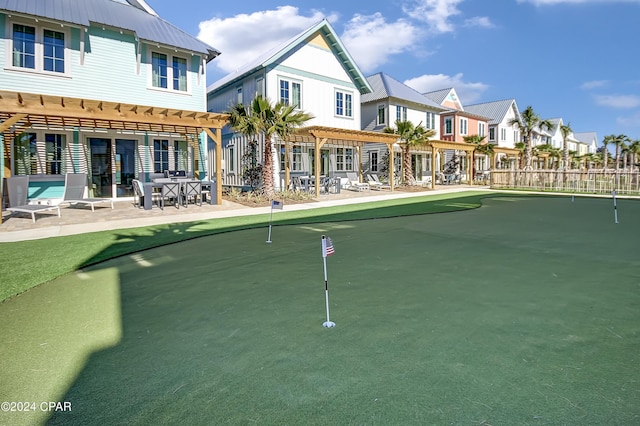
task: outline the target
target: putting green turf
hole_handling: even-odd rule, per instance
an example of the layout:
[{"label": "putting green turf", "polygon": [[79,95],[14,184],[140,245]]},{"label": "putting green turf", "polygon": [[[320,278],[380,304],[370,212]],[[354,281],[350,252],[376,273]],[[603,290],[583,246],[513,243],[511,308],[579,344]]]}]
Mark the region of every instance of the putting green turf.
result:
[{"label": "putting green turf", "polygon": [[[604,199],[516,196],[485,199],[483,208],[453,213],[274,227],[271,244],[266,244],[266,228],[231,232],[160,247],[101,263],[35,288],[0,305],[0,322],[3,332],[0,401],[70,401],[72,412],[0,413],[0,424],[34,424],[51,417],[50,424],[422,424],[637,424],[640,420],[640,295],[640,262],[637,255],[639,202],[618,199],[619,224],[614,224],[611,201]],[[328,258],[331,318],[338,325],[333,330],[321,327],[326,315],[320,235],[331,235],[337,254]]]}]

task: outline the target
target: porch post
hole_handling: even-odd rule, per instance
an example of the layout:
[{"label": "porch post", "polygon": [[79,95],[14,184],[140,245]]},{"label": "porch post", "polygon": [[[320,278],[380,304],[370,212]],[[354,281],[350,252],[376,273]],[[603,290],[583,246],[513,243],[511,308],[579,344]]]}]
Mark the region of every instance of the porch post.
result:
[{"label": "porch post", "polygon": [[438,148],[437,148],[432,145],[432,157],[431,161],[432,163],[431,168],[432,172],[431,189],[435,189],[436,175],[436,170],[437,162],[436,158],[438,154]]},{"label": "porch post", "polygon": [[221,206],[222,202],[222,159],[221,138],[221,128],[214,129],[204,128],[204,130],[208,135],[214,141],[215,145],[215,163],[216,197],[216,204]]},{"label": "porch post", "polygon": [[284,190],[288,190],[289,188],[290,176],[290,164],[289,160],[290,150],[290,146],[288,141],[285,140],[283,141],[284,145],[285,155],[284,162],[285,174],[284,181],[285,179],[283,191]]},{"label": "porch post", "polygon": [[315,137],[315,151],[314,155],[315,185],[315,195],[318,199],[320,195],[320,189],[319,185],[320,181],[321,159],[321,154],[320,150],[322,145],[321,144],[320,137]]},{"label": "porch post", "polygon": [[389,145],[388,143],[389,155],[389,177],[391,190],[392,192],[394,191],[395,181],[395,172],[394,168],[395,164],[395,159],[394,144],[396,143],[390,143]]}]

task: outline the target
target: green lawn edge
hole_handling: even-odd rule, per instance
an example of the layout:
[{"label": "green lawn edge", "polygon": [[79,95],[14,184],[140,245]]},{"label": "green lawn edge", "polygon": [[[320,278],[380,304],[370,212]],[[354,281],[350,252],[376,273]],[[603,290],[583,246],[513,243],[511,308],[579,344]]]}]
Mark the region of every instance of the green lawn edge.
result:
[{"label": "green lawn edge", "polygon": [[[0,301],[4,301],[37,286],[84,267],[159,246],[226,232],[263,227],[268,228],[270,214],[256,214],[245,216],[213,219],[89,233],[18,242],[2,243],[0,247],[0,269],[5,272],[0,289]],[[488,191],[466,191],[457,193],[437,194],[301,210],[277,212],[273,217],[273,226],[296,225],[382,218],[460,211],[480,207],[483,199],[515,195]],[[538,196],[533,194],[517,194],[518,198]]]}]

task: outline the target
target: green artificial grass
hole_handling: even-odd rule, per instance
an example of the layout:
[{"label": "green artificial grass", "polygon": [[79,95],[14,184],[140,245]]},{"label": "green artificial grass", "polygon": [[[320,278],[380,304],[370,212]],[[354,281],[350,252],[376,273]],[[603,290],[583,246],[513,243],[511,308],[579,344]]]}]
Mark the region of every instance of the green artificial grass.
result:
[{"label": "green artificial grass", "polygon": [[[269,214],[258,215],[136,228],[92,233],[30,241],[0,244],[0,270],[7,271],[0,285],[0,301],[82,267],[115,257],[150,248],[212,234],[250,228],[262,228],[268,226]],[[278,212],[273,217],[274,226],[289,224],[352,220],[432,213],[479,207],[482,199],[488,193],[470,192],[469,193],[447,194],[372,202],[351,205],[295,211]]]},{"label": "green artificial grass", "polygon": [[[640,342],[640,261],[637,256],[638,228],[633,220],[640,212],[638,201],[618,200],[619,224],[614,224],[610,199],[515,196],[483,199],[483,208],[451,213],[284,225],[273,228],[272,244],[265,244],[266,228],[252,229],[217,234],[126,255],[63,276],[0,304],[0,325],[3,331],[0,400],[70,402],[71,412],[0,413],[1,424],[123,424],[370,424],[491,424],[495,425],[636,424],[639,418],[640,371],[637,367]],[[326,313],[320,236],[330,235],[337,253],[327,259],[331,313],[336,329],[322,328]]]}]

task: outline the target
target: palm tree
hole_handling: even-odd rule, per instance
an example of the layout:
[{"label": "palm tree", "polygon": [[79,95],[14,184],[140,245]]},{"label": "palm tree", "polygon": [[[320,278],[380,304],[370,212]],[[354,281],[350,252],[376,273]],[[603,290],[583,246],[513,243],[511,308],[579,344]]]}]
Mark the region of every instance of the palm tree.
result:
[{"label": "palm tree", "polygon": [[570,123],[565,124],[567,125],[561,125],[560,128],[563,140],[563,165],[564,169],[570,169],[569,158],[569,152],[567,138],[568,140],[569,135],[573,133]]},{"label": "palm tree", "polygon": [[266,196],[270,197],[274,195],[272,140],[274,135],[284,141],[297,128],[302,126],[308,121],[315,117],[311,114],[301,111],[296,111],[296,105],[289,105],[279,102],[273,106],[269,100],[259,95],[252,102],[250,106],[246,107],[242,104],[234,105],[229,112],[229,124],[234,131],[248,137],[255,137],[262,134],[264,137],[263,189]]},{"label": "palm tree", "polygon": [[414,146],[428,142],[429,138],[435,135],[435,130],[427,129],[420,123],[415,127],[411,121],[406,121],[396,120],[395,124],[395,128],[387,127],[383,130],[384,133],[397,134],[399,137],[402,150],[403,162],[403,180],[405,184],[411,184],[415,182],[412,169],[410,149]]},{"label": "palm tree", "polygon": [[463,138],[466,143],[472,144],[476,145],[474,152],[476,152],[480,154],[485,155],[490,157],[494,152],[494,144],[488,143],[483,143],[487,136],[474,135],[469,136],[464,136]]},{"label": "palm tree", "polygon": [[616,147],[615,162],[615,170],[618,171],[619,167],[619,163],[621,150],[625,147],[625,143],[630,140],[629,139],[626,135],[620,134],[619,134],[612,139],[612,143],[614,143]]},{"label": "palm tree", "polygon": [[532,143],[533,133],[536,127],[542,130],[548,130],[552,128],[552,123],[548,120],[542,120],[533,110],[532,106],[529,106],[520,114],[520,118],[514,118],[509,121],[509,124],[513,126],[517,126],[525,136],[524,163],[526,169],[531,169],[532,155]]},{"label": "palm tree", "polygon": [[616,136],[612,134],[604,137],[602,142],[603,146],[602,154],[603,160],[603,169],[606,169],[608,165],[608,160],[609,154],[608,149],[607,147],[609,143],[613,143],[616,137]]},{"label": "palm tree", "polygon": [[640,140],[636,139],[638,140],[633,140],[629,145],[629,146],[628,150],[631,156],[631,169],[634,170],[638,165],[638,154],[640,154]]}]

